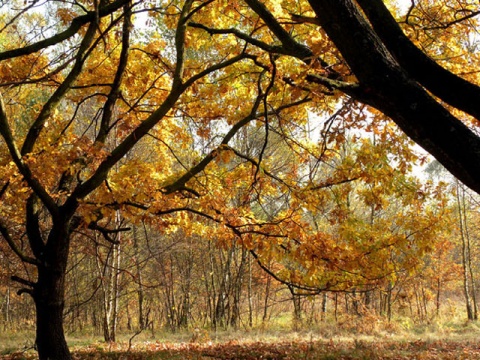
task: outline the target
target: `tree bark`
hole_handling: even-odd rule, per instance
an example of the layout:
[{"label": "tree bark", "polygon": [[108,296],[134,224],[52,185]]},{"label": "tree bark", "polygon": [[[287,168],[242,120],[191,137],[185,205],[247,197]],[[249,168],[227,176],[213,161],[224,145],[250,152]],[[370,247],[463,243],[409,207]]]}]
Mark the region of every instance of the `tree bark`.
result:
[{"label": "tree bark", "polygon": [[35,297],[36,313],[36,344],[39,357],[40,360],[67,360],[71,358],[64,334],[63,321],[63,315],[64,303],[62,298],[57,295],[44,295],[44,297]]},{"label": "tree bark", "polygon": [[356,0],[367,16],[369,21],[376,33],[381,39],[395,59],[407,72],[427,89],[447,103],[468,113],[480,120],[480,87],[475,85],[445,69],[412,43],[404,33],[392,15],[381,0]]},{"label": "tree bark", "polygon": [[38,266],[38,278],[37,282],[34,286],[32,294],[36,308],[36,344],[40,360],[68,360],[72,358],[68,348],[64,334],[63,319],[66,268],[66,264],[68,256],[68,242],[59,234],[56,235],[54,229],[52,231],[49,245],[54,244],[58,246],[51,247],[47,247],[45,259],[42,264]]}]

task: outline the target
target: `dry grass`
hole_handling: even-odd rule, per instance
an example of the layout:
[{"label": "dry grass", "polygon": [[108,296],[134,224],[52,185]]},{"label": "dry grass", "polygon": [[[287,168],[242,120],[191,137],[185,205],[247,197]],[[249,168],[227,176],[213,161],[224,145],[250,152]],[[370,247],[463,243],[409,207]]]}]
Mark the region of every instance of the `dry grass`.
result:
[{"label": "dry grass", "polygon": [[[417,324],[406,318],[399,318],[389,324],[376,317],[349,317],[345,316],[338,321],[305,326],[296,331],[286,326],[212,332],[199,329],[174,334],[167,332],[153,334],[145,332],[134,338],[128,351],[131,334],[122,334],[117,344],[105,344],[100,337],[75,334],[69,336],[68,340],[76,359],[242,359],[246,360],[265,359],[398,359],[480,359],[480,351],[477,340],[480,333],[480,323],[457,320],[439,321]],[[34,359],[36,354],[31,348],[33,336],[31,331],[0,333],[0,359]]]}]

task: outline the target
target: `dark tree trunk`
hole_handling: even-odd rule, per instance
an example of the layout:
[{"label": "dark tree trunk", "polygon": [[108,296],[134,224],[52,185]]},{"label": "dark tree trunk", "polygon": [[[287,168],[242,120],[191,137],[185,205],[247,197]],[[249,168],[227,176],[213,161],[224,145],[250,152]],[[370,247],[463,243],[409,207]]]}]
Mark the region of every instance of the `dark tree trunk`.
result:
[{"label": "dark tree trunk", "polygon": [[64,334],[63,321],[64,299],[64,287],[65,273],[56,271],[48,268],[41,268],[39,272],[38,280],[33,295],[36,308],[37,319],[36,338],[36,344],[40,360],[69,360],[71,357]]},{"label": "dark tree trunk", "polygon": [[[27,208],[29,212],[27,216],[27,229],[30,243],[38,260],[37,267],[38,274],[37,281],[33,286],[32,291],[27,291],[32,295],[36,308],[36,344],[40,360],[70,360],[71,356],[64,336],[63,313],[65,301],[65,282],[71,232],[69,231],[70,221],[64,218],[58,217],[50,232],[46,244],[41,238],[37,212],[35,206]],[[35,205],[32,200],[29,205]]]}]

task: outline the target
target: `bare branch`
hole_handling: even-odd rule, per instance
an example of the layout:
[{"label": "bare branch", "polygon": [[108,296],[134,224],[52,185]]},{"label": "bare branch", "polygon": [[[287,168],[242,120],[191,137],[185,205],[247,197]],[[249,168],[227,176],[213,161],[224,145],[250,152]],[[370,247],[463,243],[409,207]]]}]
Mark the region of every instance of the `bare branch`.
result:
[{"label": "bare branch", "polygon": [[109,229],[101,226],[94,222],[93,222],[88,225],[88,229],[96,230],[100,232],[105,239],[106,240],[111,243],[116,245],[121,243],[119,242],[121,241],[116,240],[109,235],[112,234],[116,234],[122,232],[130,231],[132,229],[128,227],[126,228]]},{"label": "bare branch", "polygon": [[117,100],[120,95],[120,88],[123,76],[125,72],[128,61],[128,57],[130,42],[130,34],[132,26],[131,18],[132,14],[130,4],[124,5],[124,20],[122,32],[122,48],[119,61],[113,83],[106,102],[103,109],[103,114],[100,127],[99,132],[95,141],[98,142],[104,142],[107,136],[113,114],[114,107]]},{"label": "bare branch", "polygon": [[[72,20],[70,27],[64,31],[44,40],[38,42],[24,47],[6,51],[0,53],[0,61],[34,53],[40,50],[59,43],[75,35],[80,29],[84,25],[95,20],[96,15],[95,12],[90,12],[85,15],[80,16]],[[103,17],[108,16],[130,1],[131,0],[117,0],[99,9],[98,16]]]},{"label": "bare branch", "polygon": [[24,279],[14,275],[15,276],[11,276],[11,280],[19,283],[26,286],[33,288],[35,285],[35,283],[31,281]]},{"label": "bare branch", "polygon": [[39,262],[35,259],[24,254],[21,250],[15,243],[10,234],[5,226],[1,221],[0,223],[0,233],[3,237],[12,251],[19,257],[21,261],[34,265],[39,265]]}]

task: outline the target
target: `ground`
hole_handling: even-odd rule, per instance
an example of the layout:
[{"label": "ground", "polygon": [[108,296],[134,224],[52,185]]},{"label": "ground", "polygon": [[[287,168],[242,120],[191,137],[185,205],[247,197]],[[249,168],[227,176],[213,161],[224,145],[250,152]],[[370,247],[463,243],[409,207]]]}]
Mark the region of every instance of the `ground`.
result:
[{"label": "ground", "polygon": [[[124,341],[114,344],[105,344],[98,340],[76,338],[70,340],[74,359],[110,359],[114,360],[167,359],[177,360],[184,359],[198,360],[202,359],[247,360],[262,359],[266,360],[347,359],[414,359],[418,360],[441,359],[480,359],[480,343],[476,340],[480,334],[479,328],[470,325],[465,331],[445,334],[441,333],[404,334],[400,336],[392,334],[333,336],[329,339],[319,336],[312,331],[288,332],[279,332],[274,335],[248,332],[239,332],[217,335],[212,340],[209,333],[197,330],[190,334],[171,336],[167,341],[139,338]],[[7,349],[0,342],[0,359],[36,359],[36,352],[32,349],[14,350],[13,348]]]}]

